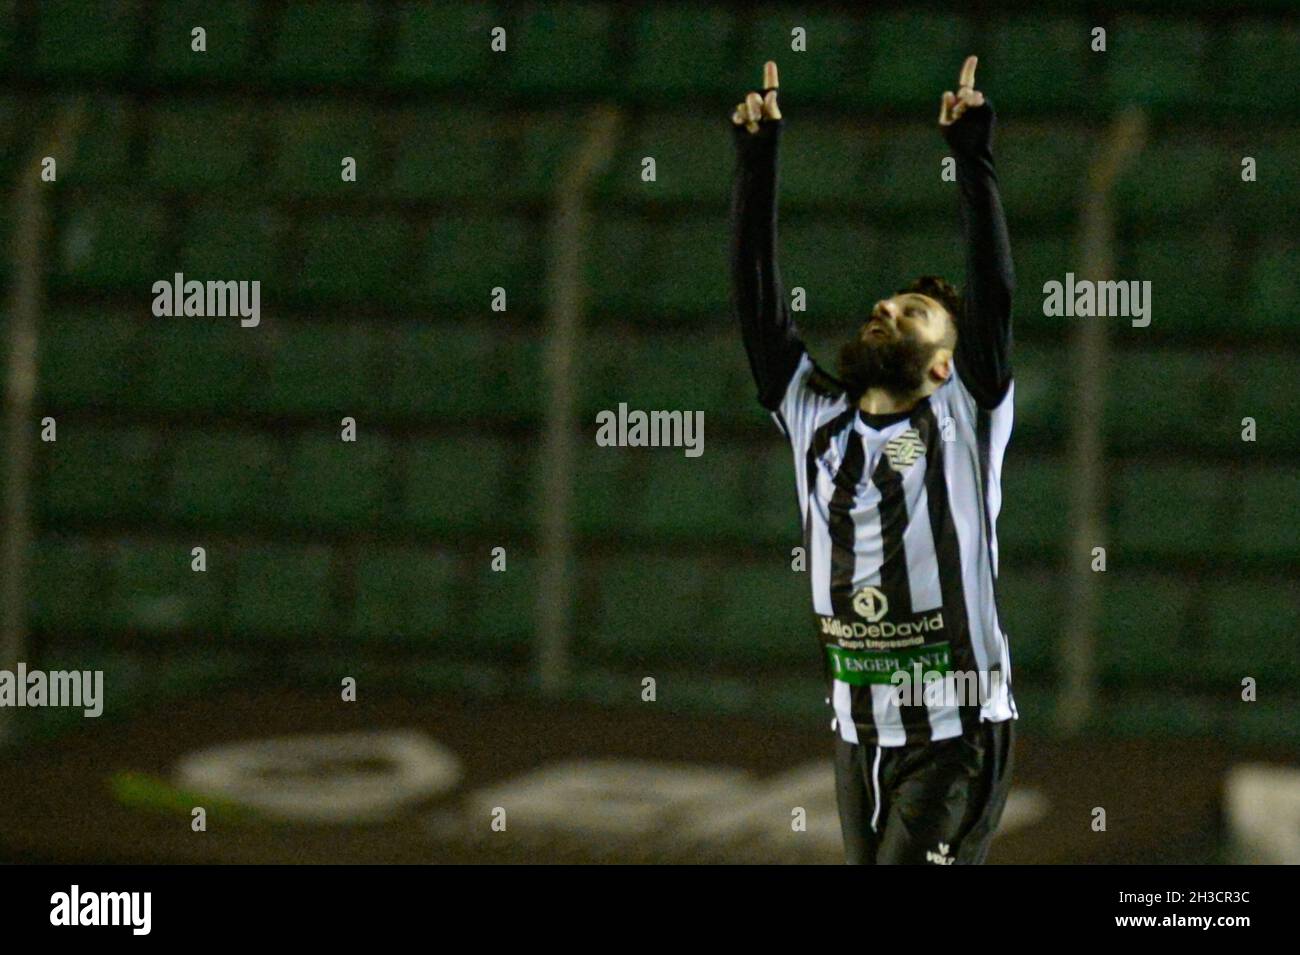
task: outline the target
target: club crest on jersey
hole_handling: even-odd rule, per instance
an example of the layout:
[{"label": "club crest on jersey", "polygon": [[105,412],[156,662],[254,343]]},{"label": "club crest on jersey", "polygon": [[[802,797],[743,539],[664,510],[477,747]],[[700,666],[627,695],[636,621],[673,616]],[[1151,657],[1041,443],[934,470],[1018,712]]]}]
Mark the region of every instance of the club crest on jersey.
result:
[{"label": "club crest on jersey", "polygon": [[888,600],[881,590],[873,586],[862,587],[853,597],[852,602],[853,610],[872,623],[879,622],[886,614],[888,610]]},{"label": "club crest on jersey", "polygon": [[925,444],[916,428],[910,428],[884,444],[883,450],[892,468],[898,472],[909,467],[921,456],[925,454]]}]

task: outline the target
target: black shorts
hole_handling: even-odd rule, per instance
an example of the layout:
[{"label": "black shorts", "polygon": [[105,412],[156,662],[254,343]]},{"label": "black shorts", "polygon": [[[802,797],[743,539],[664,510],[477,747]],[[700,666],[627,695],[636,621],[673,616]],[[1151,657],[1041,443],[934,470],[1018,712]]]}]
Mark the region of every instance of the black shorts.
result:
[{"label": "black shorts", "polygon": [[897,747],[850,744],[837,735],[835,757],[837,801],[848,864],[983,864],[1004,808],[1010,785],[1015,720],[982,723],[961,736],[935,742]]}]

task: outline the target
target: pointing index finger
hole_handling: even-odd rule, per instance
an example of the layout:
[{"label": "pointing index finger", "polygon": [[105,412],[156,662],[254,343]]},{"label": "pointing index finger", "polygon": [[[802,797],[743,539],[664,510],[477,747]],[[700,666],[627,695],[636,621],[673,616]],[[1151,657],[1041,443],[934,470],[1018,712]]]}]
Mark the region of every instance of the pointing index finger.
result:
[{"label": "pointing index finger", "polygon": [[962,67],[959,80],[959,88],[973,88],[974,84],[976,67],[979,59],[974,55],[970,55],[965,60]]},{"label": "pointing index finger", "polygon": [[777,66],[774,61],[767,61],[764,66],[763,90],[777,89],[779,85]]}]

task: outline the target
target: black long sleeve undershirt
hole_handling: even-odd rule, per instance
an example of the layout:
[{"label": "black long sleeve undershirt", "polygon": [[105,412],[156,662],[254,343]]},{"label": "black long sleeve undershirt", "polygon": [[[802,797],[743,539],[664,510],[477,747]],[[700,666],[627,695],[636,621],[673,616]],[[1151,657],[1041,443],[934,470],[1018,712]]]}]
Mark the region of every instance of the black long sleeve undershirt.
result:
[{"label": "black long sleeve undershirt", "polygon": [[[960,317],[955,360],[963,381],[979,405],[991,408],[1000,403],[1011,381],[1011,301],[1015,280],[1004,213],[1000,202],[991,151],[994,116],[990,103],[968,111],[943,132],[956,160],[960,199],[959,206],[966,249],[965,314]],[[732,298],[762,407],[776,411],[805,350],[788,308],[776,260],[777,222],[778,152],[782,121],[763,120],[753,135],[742,126],[732,126],[738,154],[732,200]]]},{"label": "black long sleeve undershirt", "polygon": [[965,244],[966,272],[963,294],[965,314],[959,320],[955,363],[963,381],[980,407],[993,408],[1001,402],[1012,379],[1011,362],[1012,336],[1011,303],[1016,281],[1005,217],[1000,200],[991,149],[995,115],[990,102],[967,111],[958,121],[942,130],[955,158],[960,198],[959,206]]},{"label": "black long sleeve undershirt", "polygon": [[742,126],[732,126],[738,152],[732,200],[732,234],[731,257],[733,304],[739,321],[761,406],[776,411],[805,350],[790,314],[776,260],[777,218],[778,150],[782,121],[764,120],[753,135]]}]

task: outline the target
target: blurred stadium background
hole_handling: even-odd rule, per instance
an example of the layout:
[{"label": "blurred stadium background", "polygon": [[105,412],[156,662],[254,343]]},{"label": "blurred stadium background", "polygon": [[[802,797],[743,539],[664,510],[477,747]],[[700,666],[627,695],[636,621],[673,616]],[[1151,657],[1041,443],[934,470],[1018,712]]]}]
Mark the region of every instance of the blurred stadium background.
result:
[{"label": "blurred stadium background", "polygon": [[[1300,82],[1300,20],[1292,3],[1071,4],[871,5],[869,10],[821,5],[0,0],[0,155],[10,199],[3,208],[6,352],[13,355],[21,314],[36,318],[37,380],[28,406],[10,358],[6,441],[9,608],[3,666],[104,670],[107,713],[9,710],[0,762],[0,859],[61,861],[838,860],[827,729],[804,575],[789,569],[799,539],[787,446],[758,407],[728,303],[729,114],[769,57],[779,61],[786,115],[781,254],[786,284],[809,290],[801,325],[823,357],[875,298],[922,271],[961,277],[954,194],[939,178],[938,98],[969,51],[1001,118],[997,152],[1017,267],[1017,428],[1005,466],[1000,579],[1022,720],[1017,793],[994,862],[1298,861],[1300,508],[1297,504],[1300,128],[1285,104]],[[1154,284],[1151,327],[1043,317],[1042,283],[1093,268]],[[595,413],[618,407],[704,411],[706,452],[595,447]],[[188,278],[261,280],[262,323],[151,316],[153,281]],[[1080,523],[1094,509],[1106,573],[1079,572]],[[566,355],[562,330],[575,332],[572,396],[547,375]],[[1100,173],[1125,135],[1135,154],[1108,180]],[[519,807],[506,834],[487,830],[493,806]],[[209,833],[190,833],[190,806],[210,807]],[[57,183],[38,182],[42,156],[58,157]],[[809,809],[809,832],[790,833],[793,805]],[[338,701],[343,676],[358,680],[358,703]],[[57,443],[36,438],[45,415],[57,419]],[[208,549],[207,573],[189,570],[193,546]],[[358,441],[338,440],[343,416],[357,419]],[[506,28],[508,52],[489,50],[492,27]],[[207,53],[190,52],[192,27],[206,29]],[[1242,678],[1258,680],[1258,702],[1242,703]],[[802,26],[808,52],[790,52],[791,28]],[[341,158],[356,158],[357,182],[341,181]],[[1107,29],[1106,53],[1088,48],[1096,26]],[[507,289],[508,311],[489,308],[494,287]],[[1258,161],[1258,181],[1242,182],[1244,156]],[[1240,439],[1244,417],[1258,421],[1258,441]]]}]

